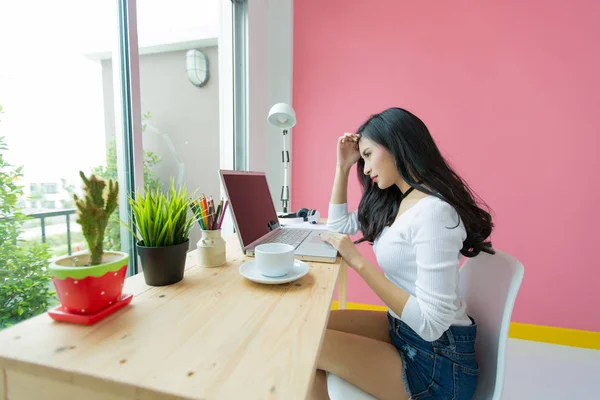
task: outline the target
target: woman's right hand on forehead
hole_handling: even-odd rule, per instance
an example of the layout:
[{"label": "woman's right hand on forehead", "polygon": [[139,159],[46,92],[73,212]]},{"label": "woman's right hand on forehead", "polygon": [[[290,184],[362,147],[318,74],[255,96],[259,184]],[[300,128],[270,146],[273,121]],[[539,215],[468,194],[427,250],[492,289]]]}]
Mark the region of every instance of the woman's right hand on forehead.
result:
[{"label": "woman's right hand on forehead", "polygon": [[360,159],[360,155],[358,145],[360,135],[353,133],[346,133],[338,138],[337,149],[337,164],[345,168],[349,168]]}]

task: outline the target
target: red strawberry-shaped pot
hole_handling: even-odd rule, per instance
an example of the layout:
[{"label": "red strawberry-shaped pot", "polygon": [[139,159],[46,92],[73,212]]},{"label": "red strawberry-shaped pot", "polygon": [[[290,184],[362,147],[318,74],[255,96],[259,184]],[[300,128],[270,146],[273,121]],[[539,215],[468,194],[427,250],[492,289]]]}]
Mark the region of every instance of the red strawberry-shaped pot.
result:
[{"label": "red strawberry-shaped pot", "polygon": [[105,251],[102,257],[103,264],[89,266],[90,256],[87,252],[76,254],[58,259],[52,262],[49,267],[52,274],[52,279],[56,288],[58,297],[61,303],[69,312],[77,314],[94,314],[109,306],[121,298],[129,257],[127,253],[112,251]]}]

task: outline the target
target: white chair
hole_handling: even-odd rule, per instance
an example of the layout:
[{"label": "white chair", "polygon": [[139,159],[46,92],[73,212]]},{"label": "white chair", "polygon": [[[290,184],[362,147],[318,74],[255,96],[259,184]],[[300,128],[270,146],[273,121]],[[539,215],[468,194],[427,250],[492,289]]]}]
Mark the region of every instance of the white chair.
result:
[{"label": "white chair", "polygon": [[329,398],[333,400],[377,400],[376,398],[345,380],[336,375],[327,372],[327,387]]},{"label": "white chair", "polygon": [[[468,314],[474,318],[478,326],[476,345],[477,358],[480,368],[480,374],[474,400],[500,400],[503,389],[506,347],[510,322],[514,304],[523,279],[524,267],[517,259],[504,252],[496,250],[496,255],[481,253],[477,257],[467,259],[459,271],[459,294],[467,303]],[[376,399],[350,383],[335,375],[327,373],[327,381],[329,397],[333,400],[371,400]]]},{"label": "white chair", "polygon": [[459,295],[466,301],[468,314],[474,318],[478,326],[476,342],[476,350],[480,371],[477,388],[473,400],[499,400],[503,391],[506,349],[510,322],[514,304],[523,279],[524,267],[516,258],[504,252],[496,250],[496,254],[492,255],[481,253],[475,258],[467,259],[459,271],[460,280],[459,285]]}]

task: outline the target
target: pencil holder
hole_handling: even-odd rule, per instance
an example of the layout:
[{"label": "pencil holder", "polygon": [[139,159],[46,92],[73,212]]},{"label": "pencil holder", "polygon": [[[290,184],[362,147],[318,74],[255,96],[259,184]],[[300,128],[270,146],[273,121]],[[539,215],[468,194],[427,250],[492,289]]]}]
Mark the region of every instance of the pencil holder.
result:
[{"label": "pencil holder", "polygon": [[199,265],[201,267],[216,267],[225,264],[226,260],[226,244],[221,234],[221,230],[201,230],[202,237],[197,244],[197,249]]}]

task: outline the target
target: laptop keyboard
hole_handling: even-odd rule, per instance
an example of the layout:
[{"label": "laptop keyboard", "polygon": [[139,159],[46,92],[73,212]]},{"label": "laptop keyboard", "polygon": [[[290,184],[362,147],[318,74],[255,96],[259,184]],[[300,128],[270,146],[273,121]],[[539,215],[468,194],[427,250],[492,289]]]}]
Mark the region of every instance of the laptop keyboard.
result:
[{"label": "laptop keyboard", "polygon": [[313,230],[307,229],[283,229],[265,241],[260,243],[282,243],[291,245],[297,248],[300,244]]}]

